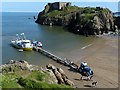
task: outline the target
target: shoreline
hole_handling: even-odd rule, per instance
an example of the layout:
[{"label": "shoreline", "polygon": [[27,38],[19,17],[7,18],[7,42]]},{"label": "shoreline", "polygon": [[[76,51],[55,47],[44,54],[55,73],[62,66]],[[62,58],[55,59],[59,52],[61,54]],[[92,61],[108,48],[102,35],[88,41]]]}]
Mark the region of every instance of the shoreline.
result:
[{"label": "shoreline", "polygon": [[[89,67],[94,71],[94,74],[93,81],[89,81],[84,80],[80,80],[81,75],[78,73],[70,70],[69,67],[64,66],[61,64],[54,62],[56,61],[51,60],[51,64],[52,64],[56,67],[62,68],[66,73],[66,74],[70,80],[74,83],[77,88],[90,88],[89,86],[91,85],[94,80],[98,82],[96,88],[117,88],[118,86],[118,45],[118,38],[114,36],[106,35],[101,37],[100,37],[90,44],[87,45],[81,48],[75,52],[76,50],[72,52],[68,52],[71,54],[73,53],[73,58],[75,58],[73,62],[77,64],[79,66],[81,61],[82,63],[83,61],[87,62]],[[86,78],[84,77],[83,77],[84,79]]]},{"label": "shoreline", "polygon": [[[98,82],[96,88],[117,88],[118,86],[118,38],[115,36],[110,35],[106,35],[101,37],[100,38],[99,40],[95,40],[93,43],[86,46],[85,46],[86,48],[82,50],[81,48],[81,50],[79,58],[78,57],[78,56],[76,57],[79,59],[73,61],[78,65],[83,61],[87,62],[89,67],[93,69],[94,73],[93,81],[97,81]],[[57,63],[53,61],[54,62],[51,62],[52,64],[61,68],[65,71],[67,75],[70,79],[72,81],[73,81],[78,88],[90,88],[85,86],[89,85],[87,86],[91,85],[92,82],[90,81],[80,80],[81,75],[80,74],[69,70],[69,68],[59,64],[60,63]]]}]

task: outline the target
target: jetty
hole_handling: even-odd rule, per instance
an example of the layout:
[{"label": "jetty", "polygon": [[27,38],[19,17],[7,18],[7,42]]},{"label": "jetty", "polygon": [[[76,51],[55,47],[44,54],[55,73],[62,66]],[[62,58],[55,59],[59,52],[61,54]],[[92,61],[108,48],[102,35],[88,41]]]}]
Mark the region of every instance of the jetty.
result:
[{"label": "jetty", "polygon": [[[38,52],[42,54],[55,61],[65,66],[67,66],[71,69],[69,70],[74,70],[75,72],[79,72],[79,66],[72,61],[66,58],[61,58],[46,50],[45,50],[41,47],[33,46],[33,50]],[[93,73],[91,76],[90,74],[88,79],[88,76],[87,77],[88,80],[89,78],[91,80],[93,76]],[[82,77],[81,76],[81,80],[83,76],[86,76],[85,74],[81,73]]]},{"label": "jetty", "polygon": [[35,46],[34,45],[33,50],[38,52],[42,54],[55,61],[59,63],[69,67],[75,70],[78,70],[78,65],[77,65],[72,61],[66,58],[61,58],[57,56],[52,53],[47,51],[48,50],[44,50],[44,49],[40,47]]}]

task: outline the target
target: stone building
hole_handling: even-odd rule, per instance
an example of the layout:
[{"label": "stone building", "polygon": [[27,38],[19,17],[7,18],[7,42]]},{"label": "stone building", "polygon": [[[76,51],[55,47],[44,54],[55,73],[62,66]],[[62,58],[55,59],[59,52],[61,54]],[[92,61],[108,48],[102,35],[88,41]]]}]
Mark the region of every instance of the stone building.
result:
[{"label": "stone building", "polygon": [[53,9],[51,10],[55,9],[58,10],[62,10],[63,9],[67,6],[70,6],[72,4],[69,2],[56,2],[54,3],[48,3],[48,5],[51,6],[49,7]]}]

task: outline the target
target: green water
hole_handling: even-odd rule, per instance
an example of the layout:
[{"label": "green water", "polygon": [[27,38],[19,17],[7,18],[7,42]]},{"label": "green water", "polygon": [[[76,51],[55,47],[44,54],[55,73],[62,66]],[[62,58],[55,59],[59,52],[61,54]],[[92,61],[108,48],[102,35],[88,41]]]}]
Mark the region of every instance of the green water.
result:
[{"label": "green water", "polygon": [[41,41],[43,44],[43,48],[47,50],[60,57],[64,57],[68,58],[72,60],[77,59],[74,57],[79,57],[80,53],[78,51],[76,55],[76,51],[82,50],[81,49],[81,48],[87,45],[92,43],[95,39],[94,37],[87,37],[73,34],[73,33],[68,32],[68,31],[63,29],[63,27],[55,26],[49,27],[51,26],[45,26],[37,24],[36,25],[34,18],[33,20],[33,16],[37,16],[38,13],[14,13],[16,12],[11,13],[7,12],[2,14],[2,63],[5,63],[12,59],[15,60],[25,60],[33,64],[41,65],[45,65],[48,63],[52,62],[53,61],[45,56],[44,56],[37,52],[33,51],[28,51],[20,52],[15,48],[14,48],[10,45],[10,41],[15,38],[15,35],[20,33],[24,32],[26,36],[28,39]]}]

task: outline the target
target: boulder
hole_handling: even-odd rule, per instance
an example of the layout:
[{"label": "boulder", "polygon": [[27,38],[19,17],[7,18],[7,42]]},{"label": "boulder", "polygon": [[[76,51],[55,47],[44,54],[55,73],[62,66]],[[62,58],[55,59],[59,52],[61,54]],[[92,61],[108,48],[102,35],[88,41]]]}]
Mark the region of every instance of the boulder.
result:
[{"label": "boulder", "polygon": [[57,68],[57,71],[60,73],[63,80],[68,79],[68,78],[65,73],[61,68]]},{"label": "boulder", "polygon": [[50,64],[46,65],[47,70],[48,69],[52,69],[53,70],[57,68],[53,65],[51,64]]},{"label": "boulder", "polygon": [[65,84],[72,86],[74,86],[74,83],[68,79],[65,79]]},{"label": "boulder", "polygon": [[8,63],[8,64],[12,64],[16,62],[14,60],[10,60]]},{"label": "boulder", "polygon": [[64,80],[62,78],[61,74],[55,69],[54,68],[53,72],[55,75],[57,79],[59,84],[64,84]]},{"label": "boulder", "polygon": [[57,70],[60,74],[64,76],[65,74],[65,73],[61,68],[57,68]]},{"label": "boulder", "polygon": [[[49,69],[47,71],[51,77],[51,79],[53,79],[53,81],[49,81],[50,84],[55,83],[55,84],[58,84],[58,81],[55,75],[52,70]],[[54,82],[53,82],[54,81]]]}]

